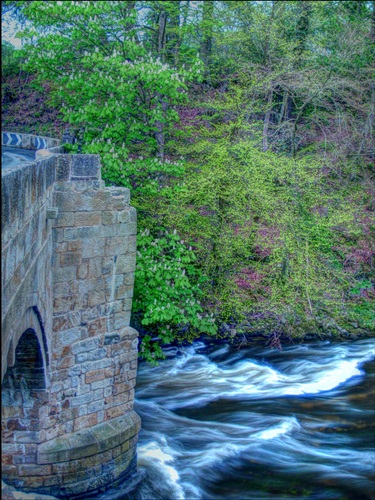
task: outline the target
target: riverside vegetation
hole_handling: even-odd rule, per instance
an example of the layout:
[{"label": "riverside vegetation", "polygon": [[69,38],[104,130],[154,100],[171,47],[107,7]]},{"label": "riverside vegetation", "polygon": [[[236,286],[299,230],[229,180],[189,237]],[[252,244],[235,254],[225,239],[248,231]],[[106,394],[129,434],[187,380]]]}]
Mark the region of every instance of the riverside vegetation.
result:
[{"label": "riverside vegetation", "polygon": [[338,1],[209,1],[3,1],[3,14],[18,19],[23,47],[18,51],[3,41],[3,126],[10,130],[54,135],[68,125],[78,138],[71,150],[101,155],[103,179],[109,184],[129,187],[138,213],[138,249],[132,321],[143,335],[140,354],[151,363],[163,355],[160,344],[193,339],[203,334],[230,336],[237,344],[259,335],[278,348],[283,342],[316,337],[350,338],[372,335],[375,330],[374,258],[375,254],[374,119],[375,2]]}]

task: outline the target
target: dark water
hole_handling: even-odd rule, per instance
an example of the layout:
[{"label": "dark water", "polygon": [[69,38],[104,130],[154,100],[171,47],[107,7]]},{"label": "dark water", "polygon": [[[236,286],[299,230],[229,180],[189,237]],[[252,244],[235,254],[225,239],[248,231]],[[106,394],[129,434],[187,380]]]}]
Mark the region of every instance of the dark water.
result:
[{"label": "dark water", "polygon": [[254,346],[240,351],[225,345],[208,348],[199,343],[181,350],[179,355],[162,362],[154,368],[142,363],[138,372],[136,409],[143,421],[138,448],[138,466],[142,479],[131,493],[113,489],[100,497],[113,500],[242,499],[316,499],[365,500],[374,498],[375,393],[374,343],[371,339],[340,344],[322,343],[286,347],[282,352]]}]

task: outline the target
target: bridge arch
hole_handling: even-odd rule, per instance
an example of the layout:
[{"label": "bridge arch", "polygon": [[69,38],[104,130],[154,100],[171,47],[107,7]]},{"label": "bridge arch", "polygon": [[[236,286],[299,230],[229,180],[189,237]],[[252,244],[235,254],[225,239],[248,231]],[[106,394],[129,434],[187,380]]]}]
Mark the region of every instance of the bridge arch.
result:
[{"label": "bridge arch", "polygon": [[41,314],[37,306],[32,306],[26,310],[17,329],[14,333],[9,346],[7,358],[7,372],[13,369],[16,362],[16,353],[18,348],[18,366],[17,370],[21,370],[22,358],[26,364],[27,360],[23,358],[22,351],[26,348],[30,347],[29,355],[33,356],[32,360],[36,356],[40,365],[39,369],[43,369],[44,377],[44,387],[47,388],[47,383],[46,372],[49,361],[48,349],[46,333],[44,327]]},{"label": "bridge arch", "polygon": [[7,358],[7,367],[2,386],[2,411],[3,449],[6,455],[5,460],[8,467],[16,467],[21,464],[36,463],[37,451],[37,446],[41,439],[40,433],[43,427],[43,423],[47,410],[48,395],[47,391],[48,381],[45,349],[43,339],[43,332],[38,318],[34,308],[29,308],[24,315],[21,322],[21,329],[15,333],[10,345]]}]

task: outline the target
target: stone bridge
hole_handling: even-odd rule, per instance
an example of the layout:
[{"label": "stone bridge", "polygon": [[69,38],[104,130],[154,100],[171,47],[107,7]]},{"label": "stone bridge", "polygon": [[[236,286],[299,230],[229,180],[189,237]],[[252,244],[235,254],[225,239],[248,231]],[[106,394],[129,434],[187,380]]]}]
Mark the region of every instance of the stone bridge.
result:
[{"label": "stone bridge", "polygon": [[66,155],[55,140],[22,134],[3,133],[3,144],[32,149],[44,148],[44,156],[40,151],[36,161],[2,171],[2,474],[5,482],[21,490],[65,498],[78,498],[99,492],[130,477],[136,470],[136,444],[141,420],[133,409],[137,362],[137,332],[129,326],[132,302],[136,248],[136,210],[129,205],[129,190],[125,188],[106,188],[101,178],[99,155]]}]

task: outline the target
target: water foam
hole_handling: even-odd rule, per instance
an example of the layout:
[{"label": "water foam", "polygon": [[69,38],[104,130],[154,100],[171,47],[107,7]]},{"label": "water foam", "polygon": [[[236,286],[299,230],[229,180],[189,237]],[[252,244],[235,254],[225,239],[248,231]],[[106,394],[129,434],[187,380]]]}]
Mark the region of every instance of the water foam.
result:
[{"label": "water foam", "polygon": [[325,363],[320,365],[314,360],[295,361],[291,364],[283,363],[278,364],[279,370],[270,364],[251,359],[242,359],[229,366],[224,363],[216,363],[205,355],[195,352],[202,346],[199,344],[185,349],[181,358],[167,361],[153,387],[146,388],[146,392],[153,392],[155,388],[163,390],[163,386],[169,386],[173,376],[173,386],[183,388],[180,393],[166,394],[157,401],[163,406],[170,409],[181,408],[191,406],[203,406],[218,399],[238,399],[269,398],[315,394],[333,390],[337,388],[349,380],[362,375],[361,365],[374,356],[374,352],[358,348],[358,352],[349,354],[348,348],[337,348],[334,356],[330,356],[329,350],[332,346],[324,347],[327,351]]},{"label": "water foam", "polygon": [[138,466],[149,468],[157,468],[158,474],[162,475],[167,487],[171,490],[174,499],[179,500],[185,500],[184,492],[179,483],[180,478],[178,470],[169,464],[174,463],[173,450],[167,446],[165,438],[162,436],[164,443],[161,445],[155,441],[149,442],[142,446],[138,446]]}]

